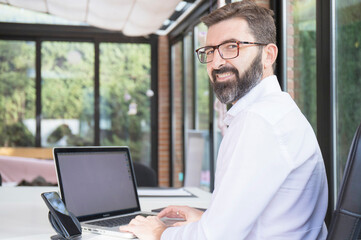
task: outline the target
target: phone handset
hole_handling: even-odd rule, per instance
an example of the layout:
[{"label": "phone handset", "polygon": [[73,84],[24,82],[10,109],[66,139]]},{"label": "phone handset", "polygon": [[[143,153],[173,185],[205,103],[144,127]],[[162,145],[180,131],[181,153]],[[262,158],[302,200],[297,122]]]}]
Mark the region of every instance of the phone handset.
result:
[{"label": "phone handset", "polygon": [[59,239],[76,239],[80,237],[82,233],[81,225],[75,215],[70,212],[66,207],[64,203],[60,197],[57,192],[47,192],[40,194],[49,209],[48,218],[50,223],[53,228],[59,235],[51,237],[52,240]]},{"label": "phone handset", "polygon": [[[54,217],[50,211],[49,210],[48,217],[49,221],[51,224],[53,228],[61,237],[65,239],[70,239],[68,238],[72,236],[68,236],[68,231],[63,227],[65,226],[61,224],[59,225]],[[77,218],[70,212],[68,212],[71,218],[81,233],[81,226]]]}]

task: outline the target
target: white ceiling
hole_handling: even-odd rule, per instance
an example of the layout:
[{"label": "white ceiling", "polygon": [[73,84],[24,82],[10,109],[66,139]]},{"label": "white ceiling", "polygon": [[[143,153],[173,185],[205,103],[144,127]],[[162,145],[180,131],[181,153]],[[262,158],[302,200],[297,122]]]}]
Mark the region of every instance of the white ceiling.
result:
[{"label": "white ceiling", "polygon": [[10,5],[36,11],[47,13],[67,19],[84,22],[97,27],[112,30],[122,31],[126,36],[142,36],[154,33],[160,28],[165,20],[175,11],[176,7],[181,0],[0,0],[1,3],[6,3]]}]

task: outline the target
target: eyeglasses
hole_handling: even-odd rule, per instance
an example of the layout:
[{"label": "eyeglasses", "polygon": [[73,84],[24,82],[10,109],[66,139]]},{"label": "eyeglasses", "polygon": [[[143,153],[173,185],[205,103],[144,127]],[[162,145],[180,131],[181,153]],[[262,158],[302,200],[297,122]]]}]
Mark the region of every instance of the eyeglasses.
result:
[{"label": "eyeglasses", "polygon": [[232,59],[238,57],[239,53],[239,48],[243,45],[267,45],[267,44],[255,42],[235,41],[229,41],[231,42],[226,42],[218,45],[216,46],[207,46],[199,48],[195,51],[197,54],[198,58],[201,63],[208,63],[212,61],[213,61],[214,55],[215,50],[217,49],[221,58],[224,59]]}]

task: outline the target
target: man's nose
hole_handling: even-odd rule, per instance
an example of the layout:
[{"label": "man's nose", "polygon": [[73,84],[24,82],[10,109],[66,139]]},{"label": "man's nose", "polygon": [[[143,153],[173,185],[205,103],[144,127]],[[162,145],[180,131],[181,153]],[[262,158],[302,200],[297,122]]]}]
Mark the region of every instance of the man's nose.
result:
[{"label": "man's nose", "polygon": [[213,70],[214,69],[218,69],[225,64],[226,61],[222,58],[220,54],[219,49],[216,49],[214,52],[214,54],[212,62],[211,62]]}]

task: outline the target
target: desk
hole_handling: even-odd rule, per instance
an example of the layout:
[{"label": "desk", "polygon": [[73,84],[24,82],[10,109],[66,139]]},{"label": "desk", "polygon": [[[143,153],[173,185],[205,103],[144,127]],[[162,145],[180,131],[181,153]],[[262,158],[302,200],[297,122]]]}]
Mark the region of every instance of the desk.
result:
[{"label": "desk", "polygon": [[[0,188],[0,239],[13,240],[45,240],[49,240],[51,236],[55,234],[55,233],[47,219],[48,210],[40,195],[42,192],[53,191],[58,191],[58,187],[18,187],[4,186]],[[170,205],[186,205],[194,207],[207,208],[210,202],[211,194],[197,188],[192,188],[188,187],[187,190],[197,197],[140,197],[141,210],[146,211],[151,211],[152,209],[164,207]],[[83,239],[90,239],[94,240],[107,239],[116,239],[116,238],[87,234],[82,234],[84,235]]]}]

